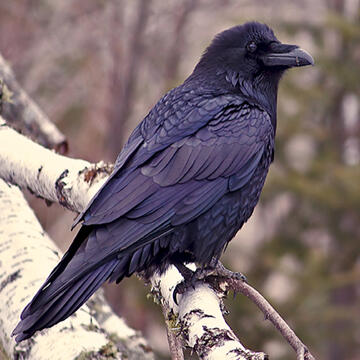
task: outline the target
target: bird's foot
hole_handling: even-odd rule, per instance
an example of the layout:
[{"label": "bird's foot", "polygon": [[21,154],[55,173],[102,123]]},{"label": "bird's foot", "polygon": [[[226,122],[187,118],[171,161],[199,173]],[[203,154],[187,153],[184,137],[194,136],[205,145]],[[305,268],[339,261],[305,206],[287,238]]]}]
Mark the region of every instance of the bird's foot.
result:
[{"label": "bird's foot", "polygon": [[178,294],[184,294],[189,288],[195,289],[196,282],[205,282],[215,288],[220,289],[220,284],[228,279],[243,280],[241,281],[247,282],[246,277],[242,274],[238,272],[233,272],[224,267],[221,262],[216,259],[212,260],[208,266],[198,268],[194,271],[190,270],[189,268],[182,264],[175,264],[178,270],[184,278],[184,280],[178,284],[175,288],[173,292],[173,299],[178,306],[177,297]]},{"label": "bird's foot", "polygon": [[234,272],[224,267],[224,265],[219,261],[214,258],[210,264],[210,269],[206,269],[207,273],[205,280],[215,291],[222,293],[226,292],[224,285],[227,281],[232,280],[247,282],[246,276],[239,272]]},{"label": "bird's foot", "polygon": [[187,290],[191,288],[195,289],[195,286],[196,282],[200,280],[195,276],[197,276],[197,272],[198,268],[195,272],[191,270],[183,264],[175,264],[176,267],[182,276],[183,276],[184,280],[177,284],[173,292],[173,299],[176,305],[178,305],[177,299],[177,295],[180,294],[184,294]]},{"label": "bird's foot", "polygon": [[221,277],[225,279],[230,279],[241,280],[245,282],[247,282],[247,280],[246,276],[239,272],[234,272],[228,269],[219,261],[216,262],[215,269],[216,273],[215,274],[216,276]]}]

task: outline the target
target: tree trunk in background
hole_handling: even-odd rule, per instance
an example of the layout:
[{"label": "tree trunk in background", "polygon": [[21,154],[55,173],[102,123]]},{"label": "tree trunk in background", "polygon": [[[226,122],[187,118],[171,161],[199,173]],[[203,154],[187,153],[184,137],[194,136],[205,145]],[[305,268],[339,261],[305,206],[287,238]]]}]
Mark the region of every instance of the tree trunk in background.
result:
[{"label": "tree trunk in background", "polygon": [[[138,71],[143,53],[144,47],[143,40],[150,9],[151,5],[151,0],[138,0],[138,4],[137,15],[134,21],[131,33],[130,46],[123,45],[120,49],[118,43],[121,39],[121,31],[118,32],[121,15],[121,3],[116,3],[112,4],[113,10],[111,32],[110,49],[112,56],[112,68],[109,75],[110,87],[108,100],[109,106],[108,119],[110,126],[109,128],[108,145],[107,151],[109,156],[113,158],[119,153],[126,139],[118,134],[124,135],[128,120],[131,114],[131,110],[133,106],[134,93],[138,77]],[[121,64],[120,57],[124,65],[121,72],[120,64]]]},{"label": "tree trunk in background", "polygon": [[183,53],[184,46],[186,45],[185,40],[185,33],[186,27],[193,12],[196,8],[198,4],[199,0],[187,0],[181,7],[180,11],[178,15],[175,23],[174,40],[170,49],[168,58],[167,60],[165,76],[167,85],[164,91],[168,91],[169,83],[171,88],[173,83],[177,79],[181,57]]}]

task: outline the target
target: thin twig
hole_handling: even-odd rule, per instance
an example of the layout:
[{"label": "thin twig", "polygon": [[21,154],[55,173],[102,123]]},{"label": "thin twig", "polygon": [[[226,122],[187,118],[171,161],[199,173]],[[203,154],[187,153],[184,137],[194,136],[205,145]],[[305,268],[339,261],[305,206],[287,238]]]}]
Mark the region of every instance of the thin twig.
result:
[{"label": "thin twig", "polygon": [[283,336],[292,347],[295,351],[297,355],[297,360],[315,360],[315,358],[294,332],[279,314],[261,294],[247,283],[242,280],[234,279],[235,278],[226,279],[226,284],[227,288],[240,293],[247,297],[257,305],[260,310],[264,313],[266,319],[270,320],[273,324]]}]

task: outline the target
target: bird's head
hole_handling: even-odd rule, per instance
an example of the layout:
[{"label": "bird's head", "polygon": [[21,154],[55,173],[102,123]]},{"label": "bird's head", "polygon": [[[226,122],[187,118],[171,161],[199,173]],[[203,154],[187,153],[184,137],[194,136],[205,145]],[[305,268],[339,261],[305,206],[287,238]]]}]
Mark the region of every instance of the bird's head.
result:
[{"label": "bird's head", "polygon": [[203,55],[197,67],[201,69],[215,69],[217,73],[234,72],[243,78],[255,78],[263,73],[282,73],[289,68],[309,65],[313,65],[314,61],[311,55],[296,45],[282,44],[276,37],[272,29],[266,25],[256,22],[249,22],[243,25],[233,27],[218,34],[214,39]]},{"label": "bird's head", "polygon": [[272,29],[266,25],[256,22],[250,22],[243,25],[233,27],[218,34],[206,50],[194,71],[193,76],[197,78],[201,78],[210,85],[217,84],[229,91],[240,91],[244,96],[256,97],[258,101],[272,103],[276,106],[276,97],[278,82],[285,70],[289,68],[315,64],[312,56],[304,50],[295,45],[283,44],[276,37]]}]

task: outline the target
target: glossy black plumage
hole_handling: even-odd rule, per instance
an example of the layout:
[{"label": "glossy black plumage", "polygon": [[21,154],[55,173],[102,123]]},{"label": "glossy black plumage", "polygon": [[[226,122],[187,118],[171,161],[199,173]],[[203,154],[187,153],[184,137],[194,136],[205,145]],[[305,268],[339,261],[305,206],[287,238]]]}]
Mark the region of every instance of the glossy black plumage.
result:
[{"label": "glossy black plumage", "polygon": [[118,281],[134,272],[145,271],[148,277],[155,271],[163,271],[170,264],[194,261],[200,264],[208,264],[213,257],[219,257],[227,244],[250,216],[259,198],[269,166],[273,159],[276,124],[276,102],[278,82],[283,72],[292,65],[294,55],[310,64],[311,57],[294,46],[281,44],[268,26],[257,23],[249,23],[228,30],[218,35],[202,57],[191,76],[181,85],[167,93],[155,106],[134,131],[117,159],[113,174],[79,217],[76,223],[82,222],[82,226],[67,253],[23,312],[20,322],[14,331],[16,342],[28,338],[36,331],[61,321],[79,308],[105,280]]}]

